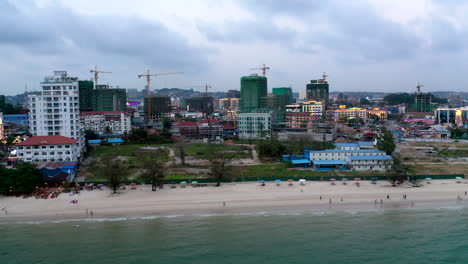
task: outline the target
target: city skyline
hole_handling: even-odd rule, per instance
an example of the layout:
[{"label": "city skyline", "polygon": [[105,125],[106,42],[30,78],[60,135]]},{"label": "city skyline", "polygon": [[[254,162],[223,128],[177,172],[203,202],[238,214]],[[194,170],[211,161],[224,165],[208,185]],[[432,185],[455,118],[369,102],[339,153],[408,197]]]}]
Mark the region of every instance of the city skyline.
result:
[{"label": "city skyline", "polygon": [[131,3],[120,1],[106,2],[49,0],[5,1],[0,4],[0,27],[4,33],[0,40],[2,94],[12,95],[24,92],[25,83],[30,91],[38,90],[43,76],[49,75],[55,70],[65,70],[81,79],[89,79],[93,76],[89,71],[96,63],[102,70],[114,72],[101,77],[101,83],[126,88],[144,89],[145,82],[136,76],[148,68],[155,72],[184,71],[185,75],[158,77],[152,84],[153,89],[167,87],[190,88],[208,83],[214,92],[240,88],[240,77],[256,72],[248,70],[264,63],[272,68],[267,74],[269,88],[291,86],[295,92],[305,89],[310,80],[320,78],[323,72],[328,72],[331,91],[413,92],[418,82],[425,84],[424,91],[464,91],[466,86],[463,70],[466,66],[467,53],[463,45],[468,36],[468,32],[463,29],[467,21],[464,15],[468,5],[460,1],[419,0],[408,3],[404,1],[339,1],[315,2],[298,0],[286,5],[276,1],[201,1],[183,2],[135,1]]}]

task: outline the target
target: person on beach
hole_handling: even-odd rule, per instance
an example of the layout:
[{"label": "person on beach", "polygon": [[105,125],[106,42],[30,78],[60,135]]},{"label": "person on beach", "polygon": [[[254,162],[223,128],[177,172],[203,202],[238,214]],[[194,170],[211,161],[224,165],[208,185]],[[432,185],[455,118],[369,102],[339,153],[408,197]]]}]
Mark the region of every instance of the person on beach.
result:
[{"label": "person on beach", "polygon": [[383,199],[381,199],[380,202],[380,204],[383,204]]},{"label": "person on beach", "polygon": [[374,202],[374,204],[377,204],[377,198]]},{"label": "person on beach", "polygon": [[343,202],[343,197],[341,197],[341,202]]},{"label": "person on beach", "polygon": [[404,201],[405,199],[406,201],[407,196],[405,193],[403,196]]},{"label": "person on beach", "polygon": [[330,197],[329,201],[330,205],[332,203],[332,199]]},{"label": "person on beach", "polygon": [[92,218],[93,216],[93,211],[91,209],[90,214]]},{"label": "person on beach", "polygon": [[322,196],[320,196],[320,200],[322,200]]},{"label": "person on beach", "polygon": [[465,196],[467,196],[468,192],[466,190],[465,192]]},{"label": "person on beach", "polygon": [[390,196],[388,195],[390,194],[387,194],[387,198],[388,200]]},{"label": "person on beach", "polygon": [[225,207],[225,201],[223,201],[223,207]]}]

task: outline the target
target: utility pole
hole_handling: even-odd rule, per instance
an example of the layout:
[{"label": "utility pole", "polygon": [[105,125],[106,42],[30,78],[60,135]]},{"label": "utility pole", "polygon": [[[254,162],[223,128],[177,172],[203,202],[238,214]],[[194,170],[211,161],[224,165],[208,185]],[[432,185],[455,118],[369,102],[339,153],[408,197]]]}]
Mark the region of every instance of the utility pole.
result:
[{"label": "utility pole", "polygon": [[98,66],[96,65],[95,64],[95,68],[90,70],[91,73],[94,73],[94,85],[93,89],[97,89],[96,88],[98,84],[98,80],[100,72],[101,73],[106,73],[110,74],[113,72],[107,72],[98,70]]}]

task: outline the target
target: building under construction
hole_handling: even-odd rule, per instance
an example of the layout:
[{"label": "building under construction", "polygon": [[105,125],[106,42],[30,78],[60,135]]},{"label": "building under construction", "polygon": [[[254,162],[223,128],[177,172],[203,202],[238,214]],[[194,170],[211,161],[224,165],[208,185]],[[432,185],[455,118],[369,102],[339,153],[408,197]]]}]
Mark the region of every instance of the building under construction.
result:
[{"label": "building under construction", "polygon": [[185,104],[188,111],[193,112],[200,112],[208,114],[212,114],[214,109],[213,104],[213,97],[209,96],[197,96],[199,97],[194,97],[188,98],[185,100]]},{"label": "building under construction", "polygon": [[258,76],[257,74],[253,74],[249,76],[245,76],[241,78],[241,91],[240,112],[251,112],[256,110],[262,107],[262,98],[267,96],[267,77]]},{"label": "building under construction", "polygon": [[416,96],[415,97],[415,108],[416,112],[432,112],[433,110],[432,99],[432,95],[429,93],[422,93],[421,91],[422,85],[418,83]]},{"label": "building under construction", "polygon": [[324,101],[327,105],[329,98],[329,84],[327,80],[324,78],[328,75],[324,74],[323,79],[313,80],[311,80],[311,83],[306,85],[306,94],[307,100]]},{"label": "building under construction", "polygon": [[116,88],[111,88],[107,85],[97,85],[95,90],[93,87],[93,81],[78,81],[79,93],[80,111],[84,112],[89,111],[113,111],[126,112],[126,89]]},{"label": "building under construction", "polygon": [[[147,96],[145,99],[144,110],[146,118],[146,120],[150,120],[157,121],[164,117],[164,114],[169,113],[171,110],[171,99],[170,97],[162,96],[152,96],[149,101]],[[150,103],[151,107],[151,111],[149,114],[148,110],[149,106],[148,107],[148,102]]]}]

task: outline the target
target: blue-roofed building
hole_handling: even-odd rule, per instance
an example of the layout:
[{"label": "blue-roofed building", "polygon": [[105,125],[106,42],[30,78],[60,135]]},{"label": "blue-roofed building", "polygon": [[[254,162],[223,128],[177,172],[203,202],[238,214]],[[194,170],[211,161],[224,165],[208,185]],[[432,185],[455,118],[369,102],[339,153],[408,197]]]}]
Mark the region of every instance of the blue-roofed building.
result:
[{"label": "blue-roofed building", "polygon": [[29,125],[29,115],[25,114],[9,114],[7,115],[3,115],[3,121],[27,128]]},{"label": "blue-roofed building", "polygon": [[352,143],[335,143],[336,149],[347,150],[367,149],[374,149],[375,147],[375,143],[370,141],[358,141],[360,142]]},{"label": "blue-roofed building", "polygon": [[356,156],[350,156],[348,157],[349,163],[353,170],[359,171],[376,170],[385,170],[390,169],[393,162],[393,158],[389,155],[360,155]]},{"label": "blue-roofed building", "polygon": [[306,159],[295,159],[291,160],[291,161],[293,165],[293,167],[304,167],[306,168],[310,166],[310,160]]},{"label": "blue-roofed building", "polygon": [[100,139],[96,139],[92,140],[88,140],[88,144],[92,146],[99,146],[102,142],[102,140]]},{"label": "blue-roofed building", "polygon": [[317,170],[332,169],[351,169],[359,171],[370,170],[386,170],[390,168],[393,161],[392,157],[388,155],[383,151],[372,149],[326,149],[328,150],[314,151],[308,151],[309,159],[313,165]]},{"label": "blue-roofed building", "polygon": [[346,170],[349,169],[349,165],[347,161],[341,160],[314,160],[313,163],[314,168],[319,171],[330,171],[334,169]]},{"label": "blue-roofed building", "polygon": [[120,138],[110,138],[106,141],[110,144],[115,145],[119,145],[124,143],[124,140]]}]

